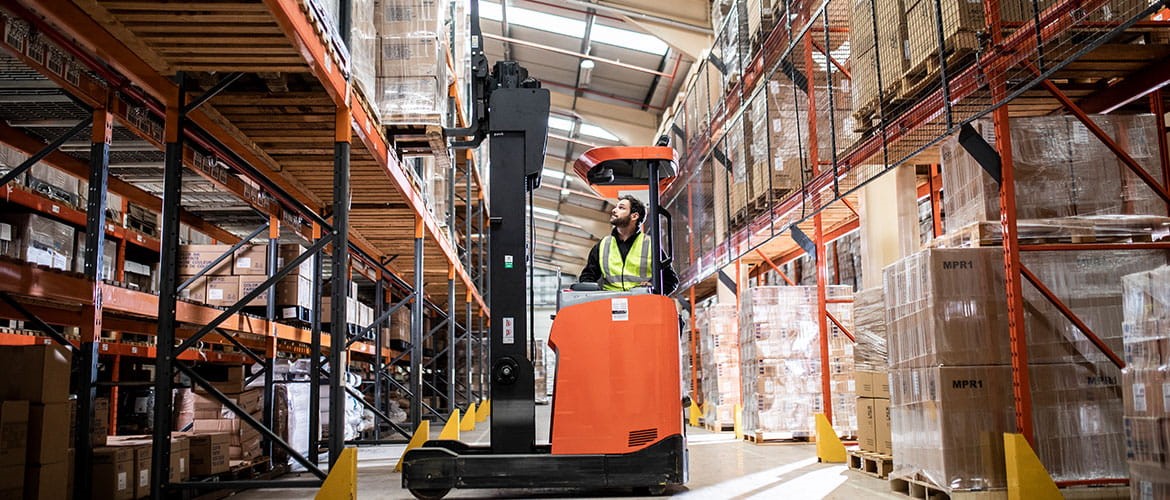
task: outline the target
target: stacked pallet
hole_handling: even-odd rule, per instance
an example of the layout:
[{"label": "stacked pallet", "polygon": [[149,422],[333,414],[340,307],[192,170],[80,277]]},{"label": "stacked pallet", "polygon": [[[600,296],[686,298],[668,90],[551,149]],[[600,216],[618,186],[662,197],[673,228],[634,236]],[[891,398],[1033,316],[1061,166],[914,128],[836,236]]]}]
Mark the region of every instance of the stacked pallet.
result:
[{"label": "stacked pallet", "polygon": [[[1014,431],[1014,405],[1011,390],[1011,358],[1001,249],[994,248],[929,249],[895,263],[884,270],[891,374],[891,410],[895,477],[923,481],[949,492],[1006,487],[1001,434]],[[1034,449],[1051,475],[1059,482],[1125,477],[1120,371],[1037,291],[1025,287],[1024,299],[1034,418],[1037,423]],[[1093,253],[1033,252],[1023,260],[1116,353],[1121,351],[1121,275],[1155,268],[1166,263],[1165,253],[1153,251]]]},{"label": "stacked pallet", "polygon": [[444,45],[445,33],[443,28],[446,17],[446,3],[433,0],[379,0],[374,10],[373,20],[378,38],[376,55],[377,94],[376,101],[384,124],[441,124],[446,113],[448,76]]},{"label": "stacked pallet", "polygon": [[[748,289],[741,302],[740,325],[740,354],[744,406],[743,431],[758,440],[805,438],[812,436],[815,429],[815,415],[824,412],[822,401],[822,377],[819,341],[820,335],[816,287],[756,287]],[[830,325],[829,339],[830,349],[830,380],[834,429],[842,436],[854,436],[857,428],[856,401],[854,386],[852,342],[834,326]],[[851,308],[846,304],[829,304],[829,311],[848,328],[852,327]],[[827,295],[832,299],[848,299],[852,293],[849,287],[829,286]]]},{"label": "stacked pallet", "polygon": [[1170,277],[1170,268],[1163,267],[1156,270],[1129,275],[1123,279],[1125,300],[1124,315],[1124,346],[1126,367],[1123,371],[1123,385],[1125,401],[1125,422],[1127,453],[1131,486],[1137,498],[1170,498],[1170,289],[1166,285]]},{"label": "stacked pallet", "polygon": [[853,115],[861,128],[868,128],[873,117],[877,116],[880,110],[881,99],[892,100],[909,64],[906,47],[908,35],[904,4],[902,0],[853,0],[849,19],[851,56]]},{"label": "stacked pallet", "polygon": [[700,332],[702,372],[702,390],[704,406],[703,420],[706,426],[718,430],[726,429],[734,424],[736,407],[742,404],[739,355],[739,319],[734,305],[723,305],[715,304],[698,312],[696,325]]}]

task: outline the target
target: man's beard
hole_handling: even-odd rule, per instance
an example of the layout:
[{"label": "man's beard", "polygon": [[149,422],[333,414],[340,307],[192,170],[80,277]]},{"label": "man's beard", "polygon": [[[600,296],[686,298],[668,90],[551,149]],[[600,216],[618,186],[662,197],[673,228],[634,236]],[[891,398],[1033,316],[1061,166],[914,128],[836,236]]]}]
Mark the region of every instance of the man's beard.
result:
[{"label": "man's beard", "polygon": [[624,217],[617,217],[611,216],[611,224],[615,227],[625,227],[629,225],[631,221],[631,217],[632,216],[628,215]]}]

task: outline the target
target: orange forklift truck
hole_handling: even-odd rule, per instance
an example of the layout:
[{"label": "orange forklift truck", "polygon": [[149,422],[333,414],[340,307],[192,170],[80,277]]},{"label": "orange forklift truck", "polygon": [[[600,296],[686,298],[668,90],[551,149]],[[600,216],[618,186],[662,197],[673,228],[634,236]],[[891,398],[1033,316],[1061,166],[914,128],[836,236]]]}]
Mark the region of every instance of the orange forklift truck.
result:
[{"label": "orange forklift truck", "polygon": [[[469,128],[447,130],[447,135],[471,139],[452,141],[452,147],[475,147],[487,137],[491,142],[490,175],[492,217],[489,230],[490,380],[491,413],[489,446],[473,446],[459,441],[431,440],[403,455],[402,485],[419,499],[440,499],[452,489],[575,488],[632,488],[644,494],[661,494],[668,486],[685,484],[688,474],[679,360],[679,316],[672,300],[661,295],[661,262],[652,260],[651,287],[621,292],[601,291],[597,284],[577,284],[558,293],[558,308],[548,342],[557,354],[550,444],[536,444],[533,365],[528,358],[528,305],[524,291],[530,257],[526,251],[526,200],[540,184],[549,110],[549,92],[513,61],[498,61],[488,74],[478,19],[478,1],[472,0],[473,119]],[[670,227],[670,216],[659,204],[660,192],[676,174],[676,155],[663,137],[656,146],[594,148],[577,160],[573,169],[602,195],[615,198],[620,190],[649,189],[647,236],[654,256],[670,255],[674,245],[668,229],[666,253],[661,246],[660,220]]]}]

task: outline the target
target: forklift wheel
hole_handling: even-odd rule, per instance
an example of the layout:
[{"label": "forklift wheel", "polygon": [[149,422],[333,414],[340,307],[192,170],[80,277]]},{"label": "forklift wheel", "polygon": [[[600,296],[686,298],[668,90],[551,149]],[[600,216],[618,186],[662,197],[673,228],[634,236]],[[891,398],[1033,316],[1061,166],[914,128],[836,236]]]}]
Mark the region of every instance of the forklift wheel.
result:
[{"label": "forklift wheel", "polygon": [[451,490],[447,489],[437,489],[411,489],[409,490],[414,497],[420,500],[440,500]]}]

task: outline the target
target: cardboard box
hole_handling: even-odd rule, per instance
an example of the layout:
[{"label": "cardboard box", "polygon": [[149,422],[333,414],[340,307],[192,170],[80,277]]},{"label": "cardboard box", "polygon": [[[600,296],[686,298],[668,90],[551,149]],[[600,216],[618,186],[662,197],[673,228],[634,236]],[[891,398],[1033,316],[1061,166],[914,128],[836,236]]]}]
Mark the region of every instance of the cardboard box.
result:
[{"label": "cardboard box", "polygon": [[[179,298],[199,303],[206,303],[206,276],[201,276],[185,288],[179,294]],[[180,284],[191,278],[191,275],[180,275],[178,279]]]},{"label": "cardboard box", "polygon": [[0,466],[9,465],[22,465],[26,463],[28,437],[29,405],[27,401],[8,400],[0,402]]},{"label": "cardboard box", "polygon": [[240,299],[240,278],[236,276],[209,276],[206,282],[206,304],[216,306],[222,306],[226,307],[234,305]]},{"label": "cardboard box", "polygon": [[445,14],[446,3],[434,0],[386,0],[378,2],[374,18],[377,33],[383,36],[416,36],[429,35],[434,36],[442,34],[441,28]]},{"label": "cardboard box", "polygon": [[380,41],[380,55],[377,73],[379,77],[411,78],[418,77],[440,77],[446,66],[440,67],[440,54],[441,44],[435,35],[429,36],[405,37],[383,37]]},{"label": "cardboard box", "polygon": [[[200,365],[196,367],[196,372],[209,382],[214,387],[227,395],[238,394],[244,391],[244,384],[246,380],[246,368],[242,365]],[[200,386],[195,386],[195,393],[198,394],[204,392]]]},{"label": "cardboard box", "polygon": [[[109,399],[104,397],[100,397],[94,399],[94,416],[93,427],[91,431],[91,444],[96,447],[99,446],[105,446],[108,438],[110,409],[109,404]],[[75,418],[70,421],[76,422]]]},{"label": "cardboard box", "polygon": [[1128,369],[1123,371],[1124,409],[1126,416],[1143,417],[1157,417],[1170,415],[1170,372],[1156,369]]},{"label": "cardboard box", "polygon": [[[197,274],[205,267],[230,249],[231,245],[184,245],[179,248],[177,263],[179,275],[191,276]],[[210,275],[228,275],[232,273],[233,259],[230,255],[205,274]]]},{"label": "cardboard box", "polygon": [[[72,491],[70,487],[70,475],[73,464],[71,460],[62,460],[62,461],[50,464],[28,465],[25,470],[24,495],[24,500],[56,500],[68,498]],[[63,456],[68,457],[68,453],[63,451]]]},{"label": "cardboard box", "polygon": [[876,419],[875,408],[875,399],[867,397],[860,397],[856,399],[858,420],[857,438],[860,448],[865,451],[877,452],[878,448],[875,424]]},{"label": "cardboard box", "polygon": [[1170,417],[1153,418],[1147,417],[1130,417],[1126,416],[1124,422],[1127,459],[1131,464],[1138,464],[1158,466],[1164,468],[1170,468]]},{"label": "cardboard box", "polygon": [[875,451],[882,454],[889,455],[893,454],[890,411],[890,399],[877,398],[873,400],[874,404],[874,421],[875,437],[877,445]]},{"label": "cardboard box", "polygon": [[889,398],[889,377],[888,372],[856,371],[855,376],[858,397],[877,398]]},{"label": "cardboard box", "polygon": [[170,471],[168,481],[170,483],[175,483],[185,481],[190,478],[190,443],[188,438],[184,436],[172,436],[171,440],[170,455]]},{"label": "cardboard box", "polygon": [[205,433],[188,434],[190,458],[190,477],[201,477],[226,472],[230,466],[228,457],[231,438],[230,434],[225,432]]},{"label": "cardboard box", "polygon": [[[301,276],[289,275],[275,284],[277,306],[297,306],[307,308],[312,308],[312,280]],[[267,275],[247,275],[240,277],[240,298],[249,293],[267,280]],[[266,306],[270,289],[248,302],[248,306]]]},{"label": "cardboard box", "polygon": [[133,447],[100,447],[94,449],[93,456],[92,499],[97,500],[134,500],[136,494],[134,472],[136,466]]},{"label": "cardboard box", "polygon": [[70,375],[70,352],[63,347],[55,344],[41,344],[28,346],[0,346],[0,400],[25,400],[36,403],[64,402],[68,400]]},{"label": "cardboard box", "polygon": [[22,213],[24,214],[0,214],[0,220],[10,225],[12,251],[7,252],[26,262],[61,270],[68,271],[72,268],[75,239],[73,227],[36,214]]},{"label": "cardboard box", "polygon": [[267,271],[267,245],[263,244],[246,245],[236,252],[233,266],[232,267],[232,274],[239,276],[252,275],[265,275]]},{"label": "cardboard box", "polygon": [[22,498],[24,490],[25,473],[25,469],[24,465],[5,465],[0,467],[0,498]]},{"label": "cardboard box", "polygon": [[72,425],[69,419],[71,414],[69,402],[60,403],[35,403],[30,405],[29,414],[27,464],[51,464],[64,461],[67,457],[67,450],[72,447],[72,442],[68,441],[70,433],[60,432]]},{"label": "cardboard box", "polygon": [[[227,407],[209,395],[202,393],[194,394],[195,402],[195,408],[198,419],[200,412],[211,412],[211,416],[205,417],[210,419],[229,418],[234,418],[235,414]],[[234,403],[250,414],[257,413],[263,409],[263,388],[253,388],[234,395],[230,395],[229,399]]]}]

